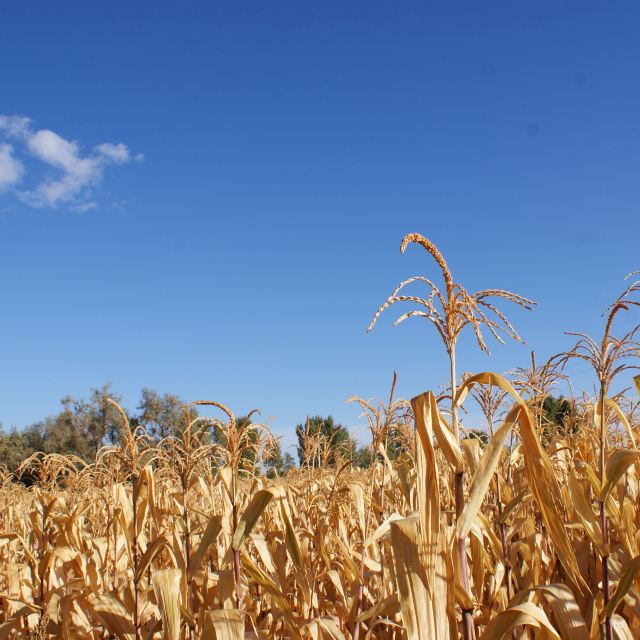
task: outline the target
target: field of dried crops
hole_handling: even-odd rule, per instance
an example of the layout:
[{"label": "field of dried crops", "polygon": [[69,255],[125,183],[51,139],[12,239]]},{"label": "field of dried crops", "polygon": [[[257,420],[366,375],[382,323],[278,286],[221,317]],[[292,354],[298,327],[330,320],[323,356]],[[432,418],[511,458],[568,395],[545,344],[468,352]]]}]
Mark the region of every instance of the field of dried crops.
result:
[{"label": "field of dried crops", "polygon": [[[367,401],[357,397],[371,429],[372,466],[357,470],[349,459],[331,466],[319,464],[332,445],[319,439],[307,443],[314,462],[274,479],[260,473],[260,456],[269,449],[270,433],[258,425],[240,430],[231,411],[217,402],[196,403],[210,418],[196,418],[186,409],[184,431],[158,443],[130,427],[126,413],[113,403],[122,426],[120,443],[104,448],[93,465],[57,455],[39,455],[25,461],[19,472],[35,481],[28,487],[16,473],[4,473],[0,490],[0,639],[37,638],[149,640],[267,638],[316,639],[370,638],[419,640],[525,638],[576,640],[640,637],[640,476],[638,379],[632,376],[640,354],[634,331],[616,336],[616,318],[637,313],[638,282],[628,286],[606,312],[602,337],[575,336],[575,346],[568,352],[504,375],[485,372],[457,377],[456,342],[467,326],[485,350],[483,330],[497,338],[520,338],[495,302],[506,301],[529,309],[534,302],[497,288],[470,294],[454,280],[442,255],[426,238],[412,233],[401,245],[420,244],[435,260],[444,284],[442,291],[428,278],[413,278],[401,284],[373,318],[395,303],[414,305],[399,320],[417,316],[434,325],[451,363],[446,391],[438,395],[428,391],[410,400]],[[561,425],[548,420],[543,401],[565,378],[566,364],[576,359],[592,367],[597,393],[570,398],[571,412]],[[475,402],[486,422],[468,427],[486,429],[486,437],[470,437],[458,414]],[[205,438],[213,424],[224,434],[224,447]],[[426,297],[403,294],[408,285],[427,287]]]}]

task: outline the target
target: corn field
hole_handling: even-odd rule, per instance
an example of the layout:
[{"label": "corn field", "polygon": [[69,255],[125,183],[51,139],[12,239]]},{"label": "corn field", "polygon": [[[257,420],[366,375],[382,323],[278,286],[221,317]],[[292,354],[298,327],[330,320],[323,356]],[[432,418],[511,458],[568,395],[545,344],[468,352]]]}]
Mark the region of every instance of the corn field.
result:
[{"label": "corn field", "polygon": [[[402,241],[402,251],[415,244],[434,260],[443,288],[421,275],[404,281],[376,312],[370,329],[391,306],[407,306],[398,320],[423,319],[427,338],[441,341],[451,366],[442,377],[447,386],[406,400],[395,397],[395,378],[388,400],[355,398],[371,431],[372,466],[362,470],[338,455],[336,465],[304,464],[279,478],[262,475],[260,462],[269,452],[274,437],[261,425],[240,429],[231,410],[215,400],[186,404],[184,430],[157,443],[129,423],[126,413],[114,402],[112,408],[121,425],[121,442],[102,449],[92,465],[65,456],[40,454],[25,460],[17,473],[4,472],[0,489],[0,640],[19,638],[170,640],[262,638],[357,640],[551,639],[640,638],[640,451],[636,446],[640,425],[640,385],[634,375],[640,353],[635,330],[618,337],[616,319],[637,315],[640,285],[632,276],[604,316],[602,337],[572,335],[568,351],[504,374],[488,372],[458,375],[457,338],[465,329],[473,334],[479,348],[487,351],[487,340],[521,340],[499,303],[533,309],[534,301],[499,288],[470,293],[455,281],[444,258],[430,240],[412,233]],[[553,390],[569,383],[567,365],[577,360],[592,369],[596,394],[571,397],[571,415],[561,427],[547,419],[542,403]],[[319,439],[304,448],[320,461],[332,445]],[[214,426],[224,432],[224,445],[211,443],[205,434]],[[466,424],[465,411],[483,414],[483,424]],[[397,442],[397,455],[389,456],[388,443]],[[194,418],[194,405],[209,415]],[[20,480],[27,475],[35,480],[29,487]]]}]

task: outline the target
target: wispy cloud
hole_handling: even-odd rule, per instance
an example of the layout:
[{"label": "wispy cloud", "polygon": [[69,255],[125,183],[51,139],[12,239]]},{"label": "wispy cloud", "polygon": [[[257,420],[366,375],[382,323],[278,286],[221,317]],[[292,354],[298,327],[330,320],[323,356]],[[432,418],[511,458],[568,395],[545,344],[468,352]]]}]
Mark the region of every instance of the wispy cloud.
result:
[{"label": "wispy cloud", "polygon": [[[95,189],[102,181],[105,168],[110,165],[121,165],[143,158],[142,154],[133,157],[125,144],[103,143],[96,146],[88,153],[83,154],[80,145],[75,141],[71,141],[48,129],[33,130],[31,119],[25,117],[0,115],[0,192],[14,192],[24,202],[35,207],[57,207],[64,204],[78,211],[86,211],[96,206],[91,197]],[[31,189],[23,190],[18,189],[25,174],[24,164],[17,156],[13,142],[19,144],[25,153],[55,170],[57,174],[44,178]]]},{"label": "wispy cloud", "polygon": [[8,116],[0,114],[0,131],[4,131],[8,136],[16,138],[25,138],[29,134],[31,121],[29,118],[21,116]]},{"label": "wispy cloud", "polygon": [[13,145],[7,144],[0,144],[0,193],[8,190],[15,186],[21,181],[24,171],[23,165],[14,155]]}]

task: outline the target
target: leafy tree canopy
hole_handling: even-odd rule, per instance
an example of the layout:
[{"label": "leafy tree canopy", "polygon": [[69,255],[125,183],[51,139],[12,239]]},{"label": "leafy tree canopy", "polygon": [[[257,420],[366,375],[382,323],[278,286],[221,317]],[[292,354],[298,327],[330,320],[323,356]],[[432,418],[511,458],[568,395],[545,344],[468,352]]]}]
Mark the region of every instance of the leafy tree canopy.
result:
[{"label": "leafy tree canopy", "polygon": [[298,442],[298,457],[301,466],[328,466],[335,465],[338,457],[352,459],[355,452],[355,442],[345,427],[339,423],[335,423],[333,417],[314,416],[307,419],[306,423],[297,425],[295,430]]}]

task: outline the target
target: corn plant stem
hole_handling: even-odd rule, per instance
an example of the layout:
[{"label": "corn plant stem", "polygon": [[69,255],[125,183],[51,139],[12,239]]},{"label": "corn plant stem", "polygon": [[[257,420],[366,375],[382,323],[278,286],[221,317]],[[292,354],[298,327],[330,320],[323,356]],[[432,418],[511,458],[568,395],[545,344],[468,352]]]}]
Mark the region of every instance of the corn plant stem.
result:
[{"label": "corn plant stem", "polygon": [[[110,503],[105,499],[105,503],[107,515],[105,534],[106,539],[107,555],[105,558],[105,567],[106,571],[103,580],[104,587],[107,588],[108,584],[109,575],[113,569],[109,572],[108,565],[108,551],[111,543],[110,539],[111,529],[112,528]],[[114,588],[115,590],[115,583]]]},{"label": "corn plant stem", "polygon": [[[457,390],[455,348],[449,350],[450,362],[451,384],[451,415],[452,427],[456,440],[459,441],[459,434],[457,408],[455,400]],[[471,600],[466,548],[466,538],[458,538],[458,558],[459,562],[461,583],[463,588]],[[463,471],[455,473],[455,502],[456,522],[462,513],[464,503],[464,484]],[[473,609],[462,609],[462,624],[464,640],[475,640],[476,637],[473,616]]]},{"label": "corn plant stem", "polygon": [[137,524],[137,505],[138,497],[137,482],[138,478],[136,473],[132,477],[132,497],[133,519],[132,523],[133,527],[132,542],[133,568],[134,580],[133,579],[134,597],[134,607],[133,618],[135,633],[135,639],[140,640],[141,636],[139,589],[139,585],[137,576],[139,560],[138,555]]},{"label": "corn plant stem", "polygon": [[511,486],[512,470],[511,458],[513,451],[513,443],[514,435],[512,429],[510,437],[510,441],[508,453],[509,458],[508,460],[507,475],[506,482],[507,486]]},{"label": "corn plant stem", "polygon": [[[509,548],[506,536],[506,525],[502,518],[503,509],[502,504],[501,488],[498,473],[495,474],[496,488],[496,494],[498,506],[499,527],[501,543],[504,558],[505,574],[505,580],[507,596],[507,601],[510,602],[512,597],[511,580],[511,570],[509,558]],[[512,630],[511,635],[513,640],[517,638],[515,630]]]},{"label": "corn plant stem", "polygon": [[[605,608],[609,600],[609,572],[608,567],[609,547],[608,524],[605,508],[605,500],[599,499],[600,515],[600,519],[603,541],[604,552],[602,558],[602,583],[603,601]],[[600,421],[600,454],[599,458],[600,466],[600,478],[601,488],[604,487],[605,479],[605,465],[606,439],[607,431],[605,409],[605,385],[601,382],[599,399],[601,420]],[[612,628],[611,619],[608,614],[604,623],[606,640],[612,640]]]},{"label": "corn plant stem", "polygon": [[[360,579],[357,591],[356,619],[362,611],[364,591],[365,558],[366,548],[365,544],[369,529],[369,522],[371,509],[368,509],[365,518],[361,554],[361,558],[359,572]],[[375,466],[369,488],[369,505],[373,506],[373,500],[375,473]],[[356,621],[353,636],[353,640],[359,640],[361,625],[359,621]]]},{"label": "corn plant stem", "polygon": [[115,515],[115,508],[110,506],[112,515],[111,518],[111,523],[113,530],[113,550],[114,548],[112,567],[112,587],[115,592],[117,589],[117,521]]},{"label": "corn plant stem", "polygon": [[[238,610],[242,610],[241,576],[240,551],[239,549],[233,549],[235,586]],[[237,471],[233,468],[232,483],[232,514],[233,534],[236,531],[238,523],[238,514],[236,500],[237,482],[236,475]]]},{"label": "corn plant stem", "polygon": [[[381,484],[379,490],[379,497],[380,515],[378,524],[383,524],[385,517],[385,495],[386,473],[386,461],[383,460],[382,465],[382,477]],[[387,450],[387,444],[385,441],[385,450]]]},{"label": "corn plant stem", "polygon": [[[152,540],[151,519],[149,518],[146,523],[147,531],[147,540],[150,541]],[[147,581],[149,585],[152,584],[152,570],[150,562],[146,569],[147,577]]]},{"label": "corn plant stem", "polygon": [[[500,536],[501,543],[505,564],[505,578],[508,602],[511,600],[511,592],[510,577],[511,569],[508,556],[508,547],[506,537],[506,525],[502,518],[503,510],[501,488],[499,474],[495,472],[494,476],[496,485],[496,494]],[[493,436],[493,416],[489,416],[488,423],[488,427],[492,438]]]},{"label": "corn plant stem", "polygon": [[[379,526],[385,519],[385,494],[386,472],[386,461],[383,461],[382,474],[382,480],[380,488],[380,494],[379,498],[380,504],[380,511]],[[384,591],[385,579],[385,563],[381,562],[381,580]],[[384,542],[380,542],[380,554],[381,558],[384,557]],[[385,451],[388,451],[386,440],[385,442]]]},{"label": "corn plant stem", "polygon": [[511,590],[510,579],[511,569],[508,555],[509,549],[506,537],[506,525],[502,518],[503,511],[501,489],[499,478],[497,473],[495,477],[496,485],[496,493],[498,505],[498,509],[499,525],[501,544],[505,562],[505,578],[507,591],[507,595],[509,602],[511,599]]},{"label": "corn plant stem", "polygon": [[[192,584],[190,568],[191,542],[190,537],[191,535],[190,520],[187,497],[189,481],[187,476],[183,474],[181,477],[182,493],[182,507],[184,524],[185,528],[184,535],[185,572],[187,577],[186,580],[186,589],[187,607],[191,612],[193,609],[193,603]],[[188,625],[188,633],[190,638],[193,638],[194,631],[192,627]]]},{"label": "corn plant stem", "polygon": [[[357,591],[357,597],[356,618],[360,615],[362,607],[364,588],[365,551],[365,546],[363,541],[361,553],[360,570],[360,580]],[[360,636],[361,625],[358,620],[355,625],[353,636],[353,640],[359,640]]]},{"label": "corn plant stem", "polygon": [[[47,525],[46,520],[46,510],[45,501],[41,499],[42,514],[40,550],[40,564],[42,564],[42,560],[46,551],[46,529]],[[40,584],[40,590],[39,594],[40,598],[40,604],[44,606],[45,592],[45,582],[44,573],[41,573],[39,580]]]}]

